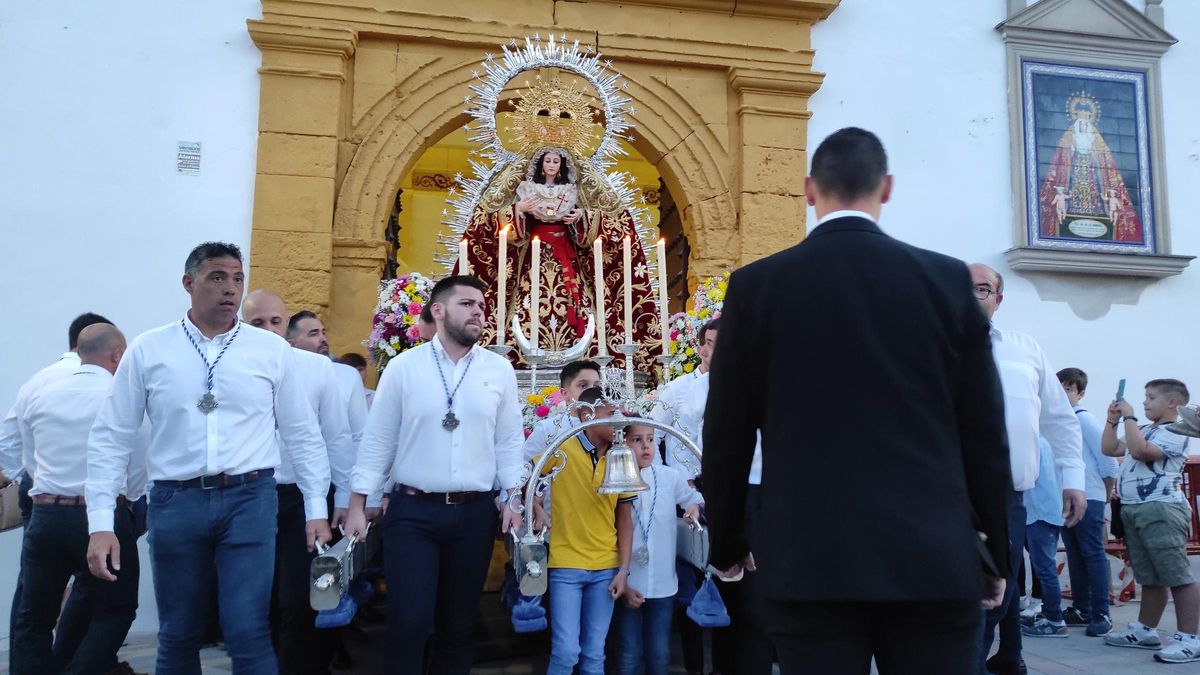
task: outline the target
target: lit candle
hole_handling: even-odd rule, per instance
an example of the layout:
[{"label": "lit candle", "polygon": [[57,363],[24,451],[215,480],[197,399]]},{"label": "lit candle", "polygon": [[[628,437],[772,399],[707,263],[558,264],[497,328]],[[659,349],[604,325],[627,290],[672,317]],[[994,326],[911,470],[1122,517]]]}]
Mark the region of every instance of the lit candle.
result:
[{"label": "lit candle", "polygon": [[593,245],[595,304],[595,311],[594,315],[599,345],[599,355],[607,356],[606,327],[605,294],[603,279],[603,255],[601,245],[601,240],[598,236]]},{"label": "lit candle", "polygon": [[470,275],[470,266],[468,258],[468,246],[466,238],[462,238],[459,243],[459,249],[458,274],[463,275]]},{"label": "lit candle", "polygon": [[667,323],[667,294],[668,296],[665,245],[665,239],[660,237],[657,244],[658,285],[659,319],[660,323],[662,356],[669,357],[669,333]]},{"label": "lit candle", "polygon": [[538,349],[539,344],[540,322],[539,308],[540,302],[540,240],[536,235],[532,240],[530,305],[531,319],[531,341],[533,349]]},{"label": "lit candle", "polygon": [[624,283],[624,313],[625,335],[625,344],[632,344],[633,342],[632,280],[631,251],[631,243],[630,236],[626,235],[623,240],[623,261]]},{"label": "lit candle", "polygon": [[500,232],[499,241],[499,265],[496,316],[496,344],[501,345],[505,344],[506,330],[505,326],[507,291],[507,243],[509,226],[506,225]]}]

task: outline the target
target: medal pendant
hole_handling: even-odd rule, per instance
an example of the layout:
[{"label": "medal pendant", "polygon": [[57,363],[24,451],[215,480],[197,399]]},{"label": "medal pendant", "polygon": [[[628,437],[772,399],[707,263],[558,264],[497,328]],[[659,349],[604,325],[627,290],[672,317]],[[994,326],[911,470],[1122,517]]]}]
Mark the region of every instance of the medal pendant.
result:
[{"label": "medal pendant", "polygon": [[460,422],[456,417],[452,411],[448,411],[442,421],[443,428],[449,431],[454,431],[459,426]]},{"label": "medal pendant", "polygon": [[649,556],[648,549],[644,546],[637,549],[634,553],[634,560],[640,565],[644,566],[648,564],[649,560]]},{"label": "medal pendant", "polygon": [[206,392],[196,405],[205,415],[210,413],[218,408],[218,403],[211,392]]}]

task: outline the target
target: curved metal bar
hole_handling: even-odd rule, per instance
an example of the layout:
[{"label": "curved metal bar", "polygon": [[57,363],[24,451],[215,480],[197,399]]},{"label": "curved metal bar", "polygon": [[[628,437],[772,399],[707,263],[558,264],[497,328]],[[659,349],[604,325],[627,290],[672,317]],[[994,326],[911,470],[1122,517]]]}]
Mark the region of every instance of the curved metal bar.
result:
[{"label": "curved metal bar", "polygon": [[566,350],[556,351],[539,349],[535,350],[532,345],[531,338],[525,335],[518,317],[514,314],[511,321],[511,327],[521,355],[525,356],[540,351],[544,356],[542,363],[552,366],[561,365],[583,357],[590,348],[595,331],[595,319],[594,312],[588,311],[588,319],[584,333],[575,344]]},{"label": "curved metal bar", "polygon": [[[537,493],[537,483],[543,469],[549,460],[558,450],[562,444],[581,431],[592,427],[607,426],[619,428],[631,425],[646,426],[660,430],[671,435],[680,440],[681,444],[693,453],[698,460],[702,460],[702,451],[685,433],[669,425],[648,418],[628,417],[619,413],[607,418],[588,420],[561,432],[549,442],[533,466],[529,479],[524,487],[525,495],[522,506],[525,523],[523,541],[536,541],[540,535],[533,534],[533,501]],[[566,457],[562,455],[562,462],[568,461]],[[513,508],[510,501],[509,508]]]}]

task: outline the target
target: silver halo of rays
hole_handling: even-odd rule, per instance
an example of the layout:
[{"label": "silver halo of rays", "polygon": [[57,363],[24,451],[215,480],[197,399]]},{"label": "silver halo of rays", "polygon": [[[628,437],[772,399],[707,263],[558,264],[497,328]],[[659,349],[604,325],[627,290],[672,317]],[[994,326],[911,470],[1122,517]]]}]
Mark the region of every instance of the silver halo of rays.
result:
[{"label": "silver halo of rays", "polygon": [[[472,95],[464,96],[465,112],[473,119],[464,126],[469,142],[476,146],[468,160],[472,176],[455,173],[454,178],[460,188],[450,188],[442,222],[452,233],[438,235],[441,251],[434,257],[450,274],[457,259],[457,248],[485,189],[500,170],[513,162],[523,161],[522,157],[504,147],[498,134],[496,112],[500,97],[506,86],[521,73],[542,68],[557,68],[577,74],[592,87],[604,109],[605,121],[600,142],[593,154],[584,160],[604,176],[609,187],[632,217],[639,237],[645,242],[650,235],[649,216],[644,197],[634,185],[632,175],[622,171],[611,171],[619,158],[628,154],[619,141],[631,141],[630,132],[634,127],[627,117],[637,114],[632,99],[623,93],[628,86],[612,68],[612,62],[588,44],[581,50],[577,39],[569,45],[566,33],[543,40],[539,32],[532,37],[524,36],[523,47],[515,38],[500,46],[501,56],[487,53],[468,88]],[[648,277],[656,278],[658,261],[647,256]]]}]

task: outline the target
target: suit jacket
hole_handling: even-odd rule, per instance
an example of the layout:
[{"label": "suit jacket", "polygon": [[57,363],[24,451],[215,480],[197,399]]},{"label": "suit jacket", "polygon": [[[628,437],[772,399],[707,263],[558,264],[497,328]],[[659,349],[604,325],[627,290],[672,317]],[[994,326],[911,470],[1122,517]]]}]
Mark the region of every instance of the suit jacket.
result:
[{"label": "suit jacket", "polygon": [[[973,295],[968,269],[961,261],[896,241],[864,217],[843,217],[822,224],[801,244],[734,271],[729,284],[712,364],[704,427],[703,475],[711,540],[711,562],[721,570],[741,560],[752,547],[766,598],[803,601],[950,601],[979,599],[984,593],[977,530],[987,534],[987,547],[1002,575],[1008,568],[1006,496],[1012,490],[1001,387],[992,355],[988,322]],[[763,471],[759,507],[751,533],[745,531],[747,477],[759,428],[762,433]]]}]

